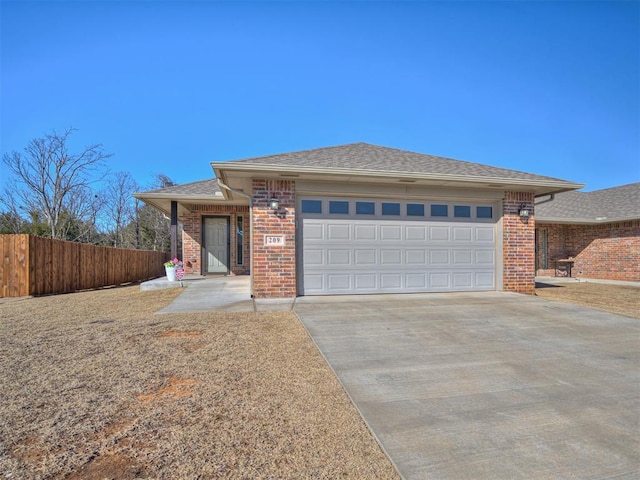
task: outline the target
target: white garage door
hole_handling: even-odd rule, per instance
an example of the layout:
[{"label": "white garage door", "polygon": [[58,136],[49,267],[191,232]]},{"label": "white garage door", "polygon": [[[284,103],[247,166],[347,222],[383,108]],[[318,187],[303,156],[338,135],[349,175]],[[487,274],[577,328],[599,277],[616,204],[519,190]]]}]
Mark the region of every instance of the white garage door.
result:
[{"label": "white garage door", "polygon": [[299,243],[301,270],[299,290],[302,295],[470,291],[496,290],[496,207],[490,203],[423,201],[406,201],[304,197],[299,200],[298,209],[302,233]]}]

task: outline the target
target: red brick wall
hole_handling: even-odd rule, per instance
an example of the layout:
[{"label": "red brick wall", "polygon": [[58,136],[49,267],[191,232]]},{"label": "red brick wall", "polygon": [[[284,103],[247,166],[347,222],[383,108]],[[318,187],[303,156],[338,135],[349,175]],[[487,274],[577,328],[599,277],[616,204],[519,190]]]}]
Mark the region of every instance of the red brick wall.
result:
[{"label": "red brick wall", "polygon": [[547,230],[547,256],[549,260],[547,269],[540,268],[537,273],[542,276],[553,276],[555,272],[553,260],[563,258],[574,257],[575,261],[572,271],[572,276],[599,279],[630,281],[640,281],[640,220],[593,225],[539,224],[537,228]]},{"label": "red brick wall", "polygon": [[[259,298],[284,298],[295,297],[297,292],[296,285],[295,219],[295,185],[294,181],[270,180],[253,180],[253,218],[254,222],[253,243],[253,277],[254,297]],[[272,235],[284,235],[285,246],[266,246],[264,240],[265,234]],[[280,207],[286,209],[286,214],[278,217],[269,207],[268,203],[271,198],[277,198],[280,202]]]},{"label": "red brick wall", "polygon": [[[203,274],[202,257],[202,228],[203,216],[228,216],[230,223],[230,271],[235,274],[249,274],[250,268],[250,253],[249,240],[250,230],[249,207],[233,205],[190,205],[191,212],[179,218],[183,223],[183,254],[182,259],[185,263],[185,273]],[[243,265],[237,265],[237,236],[236,224],[239,215],[243,216],[244,235],[243,254]]]},{"label": "red brick wall", "polygon": [[[535,294],[535,220],[533,208],[534,200],[534,194],[525,192],[506,192],[503,202],[503,291],[531,294]],[[518,212],[523,204],[531,213],[530,219],[526,220],[521,219]]]}]

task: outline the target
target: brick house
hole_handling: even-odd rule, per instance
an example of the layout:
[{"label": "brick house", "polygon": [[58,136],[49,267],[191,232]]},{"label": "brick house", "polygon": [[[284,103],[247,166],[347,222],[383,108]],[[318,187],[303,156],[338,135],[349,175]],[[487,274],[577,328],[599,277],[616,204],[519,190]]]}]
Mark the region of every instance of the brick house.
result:
[{"label": "brick house", "polygon": [[[556,194],[553,201],[546,202],[541,198],[536,207],[536,266],[537,274],[543,276],[553,276],[558,275],[598,279],[632,281],[640,281],[640,182],[622,186],[589,192],[580,192],[574,191]],[[558,260],[574,260],[568,263],[558,262]],[[566,266],[571,266],[570,272]]]},{"label": "brick house", "polygon": [[361,143],[224,162],[211,163],[216,178],[134,195],[172,217],[172,226],[183,223],[182,257],[190,274],[251,274],[252,295],[261,298],[307,295],[505,290],[533,294],[535,285],[535,199],[578,189],[584,185],[534,174]]}]

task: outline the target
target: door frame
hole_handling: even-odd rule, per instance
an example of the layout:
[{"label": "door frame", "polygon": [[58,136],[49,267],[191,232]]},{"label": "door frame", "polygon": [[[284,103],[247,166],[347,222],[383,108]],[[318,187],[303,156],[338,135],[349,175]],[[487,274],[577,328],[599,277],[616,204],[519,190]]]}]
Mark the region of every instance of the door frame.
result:
[{"label": "door frame", "polygon": [[[228,275],[231,271],[230,258],[230,244],[231,240],[230,229],[230,215],[202,215],[201,222],[201,235],[202,239],[201,248],[201,255],[202,275],[221,275],[219,274]],[[206,240],[206,219],[220,218],[226,220],[226,260],[225,262],[227,269],[226,273],[218,272],[207,272]]]}]

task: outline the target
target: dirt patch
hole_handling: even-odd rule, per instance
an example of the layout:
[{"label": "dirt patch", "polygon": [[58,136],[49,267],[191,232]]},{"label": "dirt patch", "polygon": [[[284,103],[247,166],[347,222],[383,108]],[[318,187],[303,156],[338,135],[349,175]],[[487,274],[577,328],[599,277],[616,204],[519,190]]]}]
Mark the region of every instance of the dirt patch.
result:
[{"label": "dirt patch", "polygon": [[636,287],[588,282],[581,282],[544,283],[536,285],[536,295],[547,299],[571,303],[612,313],[640,319],[640,288]]},{"label": "dirt patch", "polygon": [[188,332],[182,331],[170,330],[168,331],[162,332],[157,335],[157,337],[162,338],[197,338],[202,336],[202,332],[194,331]]},{"label": "dirt patch", "polygon": [[66,478],[69,480],[93,480],[116,479],[126,480],[140,478],[144,473],[142,468],[133,460],[121,454],[105,454],[92,459],[84,466]]},{"label": "dirt patch", "polygon": [[179,398],[192,395],[193,391],[193,385],[197,382],[192,379],[185,379],[172,376],[167,381],[166,385],[155,391],[148,393],[138,395],[137,398],[141,403],[145,404],[162,399],[162,398],[167,397]]},{"label": "dirt patch", "polygon": [[294,314],[287,312],[157,315],[153,313],[167,305],[181,292],[177,289],[142,292],[134,286],[121,288],[28,299],[0,304],[0,474],[13,479],[172,478],[314,478],[395,479],[399,477]]}]

